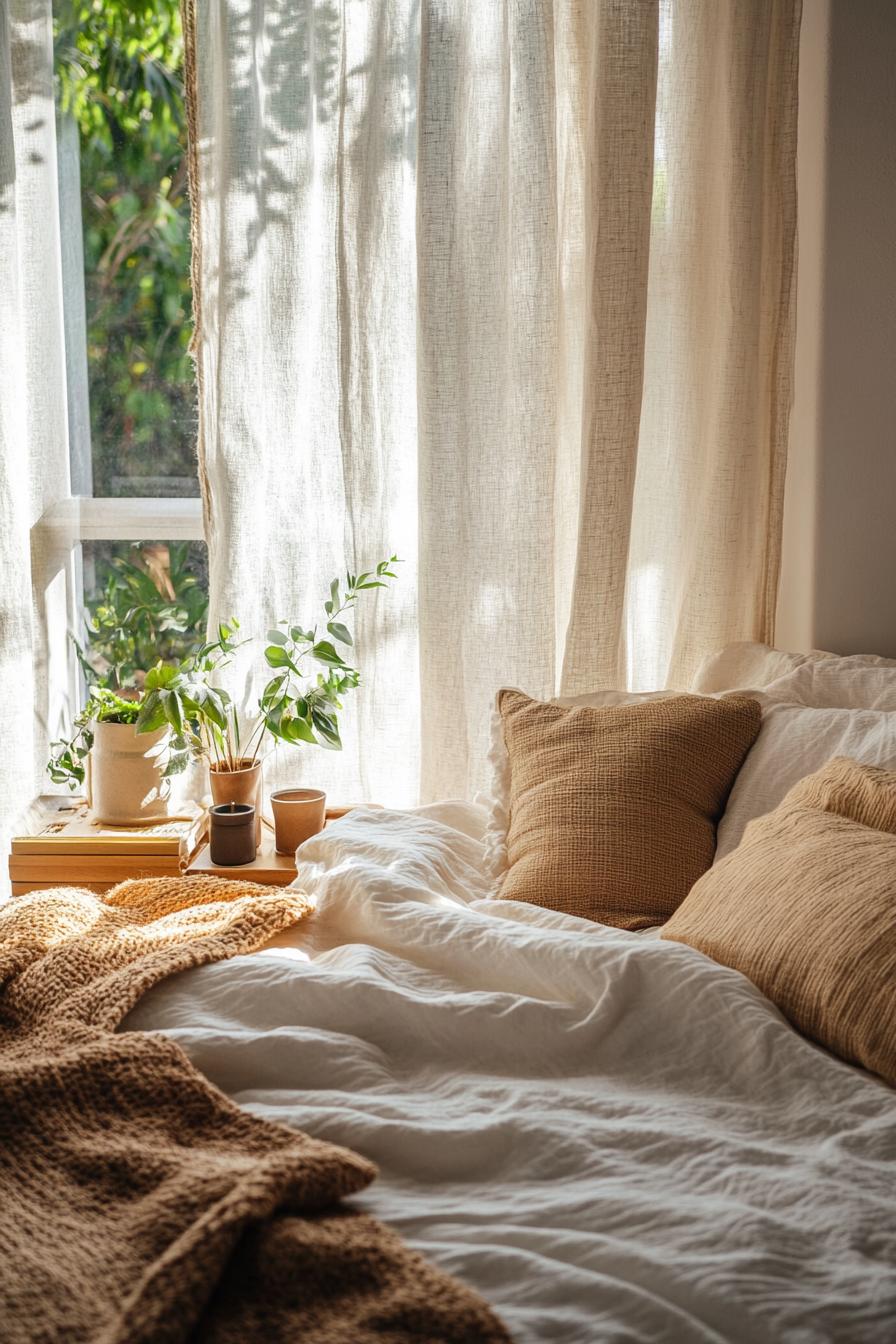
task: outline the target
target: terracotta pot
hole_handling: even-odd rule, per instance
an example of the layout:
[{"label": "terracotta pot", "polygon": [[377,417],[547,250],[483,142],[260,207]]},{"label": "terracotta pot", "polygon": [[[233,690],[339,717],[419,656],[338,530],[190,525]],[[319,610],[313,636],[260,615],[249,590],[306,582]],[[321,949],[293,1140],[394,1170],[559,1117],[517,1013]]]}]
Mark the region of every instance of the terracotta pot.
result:
[{"label": "terracotta pot", "polygon": [[262,763],[256,760],[253,764],[249,758],[241,758],[237,763],[238,769],[232,771],[223,769],[215,763],[209,767],[210,788],[214,805],[234,803],[249,805],[255,808],[256,846],[261,841],[262,794]]},{"label": "terracotta pot", "polygon": [[139,735],[132,724],[96,722],[92,724],[93,745],[88,757],[87,772],[87,796],[92,818],[105,824],[117,825],[149,823],[169,815],[170,781],[162,778],[164,760],[160,761],[160,745],[168,732],[167,728]]},{"label": "terracotta pot", "polygon": [[271,803],[274,817],[276,853],[294,855],[299,846],[306,840],[324,828],[326,811],[326,794],[319,790],[295,788],[276,791],[271,794]]}]

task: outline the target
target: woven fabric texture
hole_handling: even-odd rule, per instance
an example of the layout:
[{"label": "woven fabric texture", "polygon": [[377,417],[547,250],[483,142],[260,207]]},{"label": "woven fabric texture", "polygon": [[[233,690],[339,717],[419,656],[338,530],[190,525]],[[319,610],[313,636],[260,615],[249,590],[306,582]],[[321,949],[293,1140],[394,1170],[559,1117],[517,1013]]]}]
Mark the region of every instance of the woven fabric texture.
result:
[{"label": "woven fabric texture", "polygon": [[498,891],[501,898],[525,901],[631,930],[660,924],[674,911],[713,860],[717,823],[738,770],[760,728],[760,707],[755,700],[736,696],[721,700],[682,695],[607,708],[569,707],[533,700],[521,692],[505,690],[498,695],[511,771],[511,806],[508,839],[509,868]]},{"label": "woven fabric texture", "polygon": [[303,893],[210,877],[128,881],[102,898],[73,888],[42,892],[10,902],[0,912],[0,1333],[5,1344],[173,1344],[177,1341],[302,1341],[312,1344],[417,1341],[506,1341],[507,1336],[484,1302],[406,1248],[394,1232],[338,1202],[368,1185],[376,1173],[372,1164],[354,1153],[244,1112],[204,1079],[174,1042],[160,1035],[113,1030],[143,993],[168,974],[253,950],[311,911]]},{"label": "woven fabric texture", "polygon": [[704,876],[663,930],[663,937],[684,942],[748,976],[799,1030],[843,1058],[871,1070],[896,1086],[896,805],[896,772],[839,758],[797,784],[774,812],[750,824],[739,847]]},{"label": "woven fabric texture", "polygon": [[[346,5],[185,1],[190,69],[200,460],[208,522],[212,626],[237,614],[246,634],[261,635],[281,617],[306,621],[344,564],[356,573],[392,550],[403,558],[400,583],[357,606],[354,634],[365,678],[343,720],[343,753],[288,753],[269,762],[267,784],[312,783],[345,802],[362,796],[395,805],[472,795],[485,785],[489,709],[499,685],[521,685],[543,698],[615,687],[685,687],[703,655],[733,640],[772,638],[793,361],[798,0],[526,0],[367,0]],[[239,702],[265,665],[239,655],[227,674]]]}]

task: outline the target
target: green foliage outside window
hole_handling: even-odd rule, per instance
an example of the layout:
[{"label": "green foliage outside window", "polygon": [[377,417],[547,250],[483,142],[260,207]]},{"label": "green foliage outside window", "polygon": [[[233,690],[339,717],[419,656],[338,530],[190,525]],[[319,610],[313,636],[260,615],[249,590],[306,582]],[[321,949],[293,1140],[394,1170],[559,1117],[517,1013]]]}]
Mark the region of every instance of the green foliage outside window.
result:
[{"label": "green foliage outside window", "polygon": [[54,7],[55,57],[59,114],[73,118],[79,133],[87,324],[87,344],[95,495],[173,493],[158,478],[181,477],[173,492],[197,494],[194,452],[195,431],[194,380],[188,349],[191,321],[190,252],[183,83],[183,45],[178,0],[56,0]]},{"label": "green foliage outside window", "polygon": [[127,695],[143,689],[145,674],[158,663],[177,665],[197,651],[205,639],[208,605],[206,584],[196,571],[200,568],[195,544],[144,543],[108,560],[105,580],[100,591],[86,605],[86,644],[74,643],[89,688],[102,687]]}]

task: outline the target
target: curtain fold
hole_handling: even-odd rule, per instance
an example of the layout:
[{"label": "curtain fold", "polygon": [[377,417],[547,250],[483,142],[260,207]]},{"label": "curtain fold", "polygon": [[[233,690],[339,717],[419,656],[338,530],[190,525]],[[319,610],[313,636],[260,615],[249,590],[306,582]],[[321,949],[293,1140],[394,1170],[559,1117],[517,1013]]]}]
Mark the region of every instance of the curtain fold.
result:
[{"label": "curtain fold", "polygon": [[[68,493],[69,478],[54,94],[51,0],[11,0],[0,9],[0,385],[0,737],[4,750],[4,767],[0,775],[0,854],[5,854],[10,827],[40,786],[47,757],[50,656],[49,625],[61,625],[63,647],[68,616],[61,561],[35,526],[49,504]],[[5,861],[0,886],[5,886]]]},{"label": "curtain fold", "polygon": [[[772,638],[793,342],[798,0],[345,0],[339,5],[310,0],[183,0],[190,42],[200,447],[209,534],[213,622],[235,613],[252,634],[281,617],[311,618],[333,575],[396,551],[403,559],[401,582],[359,609],[357,648],[365,684],[346,708],[343,755],[284,751],[268,777],[320,783],[342,802],[361,797],[396,803],[472,793],[483,784],[489,703],[498,685],[515,684],[538,696],[615,685],[685,685],[703,654],[729,640]],[[247,660],[234,673],[249,702],[258,686]]]}]

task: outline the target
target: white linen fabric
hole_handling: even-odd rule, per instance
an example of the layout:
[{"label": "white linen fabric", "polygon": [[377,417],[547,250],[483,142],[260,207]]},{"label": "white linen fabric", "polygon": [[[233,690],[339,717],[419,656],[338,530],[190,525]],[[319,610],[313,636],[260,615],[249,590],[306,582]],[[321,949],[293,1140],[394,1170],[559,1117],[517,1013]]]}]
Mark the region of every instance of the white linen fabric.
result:
[{"label": "white linen fabric", "polygon": [[896,712],[896,663],[871,656],[855,655],[842,657],[826,657],[807,661],[788,674],[772,681],[763,689],[763,698],[770,703],[793,703],[820,708],[873,709]]},{"label": "white linen fabric", "polygon": [[458,804],[419,815],[365,810],[344,818],[299,850],[300,882],[315,895],[319,913],[260,953],[180,974],[148,993],[126,1021],[126,1028],[163,1031],[179,1043],[208,1077],[250,1110],[352,1147],[380,1165],[381,1177],[355,1203],[389,1222],[420,1252],[486,1295],[518,1342],[628,1340],[705,1344],[804,1341],[814,1344],[885,1344],[896,1316],[896,1209],[891,1198],[896,1152],[896,1101],[892,1090],[799,1037],[748,980],[687,947],[606,928],[527,905],[481,900],[491,881],[482,868],[482,814]]},{"label": "white linen fabric", "polygon": [[[800,0],[523,0],[348,0],[341,6],[231,0],[185,0],[192,138],[200,453],[210,552],[212,623],[236,613],[250,635],[289,615],[307,622],[334,574],[396,551],[404,561],[400,584],[358,610],[357,646],[366,681],[346,718],[343,755],[292,754],[268,774],[312,777],[338,798],[398,801],[472,795],[484,783],[489,704],[500,684],[522,684],[538,697],[616,686],[686,685],[702,655],[730,639],[772,637],[793,339],[796,72]],[[245,659],[233,669],[241,693],[253,677]]]},{"label": "white linen fabric", "polygon": [[[47,759],[48,689],[47,616],[54,602],[63,622],[66,618],[64,595],[59,612],[56,593],[45,591],[41,577],[59,567],[47,564],[46,541],[34,526],[50,503],[69,494],[65,361],[64,356],[54,94],[51,0],[11,0],[0,7],[0,687],[0,736],[4,749],[4,767],[0,775],[0,856],[7,852],[10,829],[17,815],[34,794]],[[6,887],[5,860],[0,875],[0,890]]]},{"label": "white linen fabric", "polygon": [[[896,712],[843,708],[814,708],[800,704],[765,702],[760,732],[739,771],[717,830],[717,844],[714,862],[718,862],[739,845],[749,822],[775,809],[793,785],[838,756],[896,771]],[[775,683],[768,691],[773,695]]]},{"label": "white linen fabric", "polygon": [[737,690],[763,689],[777,701],[829,707],[896,709],[896,661],[872,654],[839,655],[819,650],[801,653],[786,652],[757,642],[738,642],[705,657],[689,688],[696,693],[711,694]]},{"label": "white linen fabric", "polygon": [[818,651],[795,653],[779,650],[763,643],[752,641],[738,641],[706,656],[697,670],[689,688],[697,693],[710,694],[743,688],[762,688],[793,671],[807,661],[834,656]]},{"label": "white linen fabric", "polygon": [[896,662],[871,654],[841,656],[818,650],[793,654],[756,642],[738,642],[706,657],[692,683],[694,692],[717,695],[737,690],[756,696],[763,709],[762,727],[737,777],[718,829],[715,862],[739,845],[748,822],[775,809],[793,785],[838,755],[889,769],[896,769]]}]

